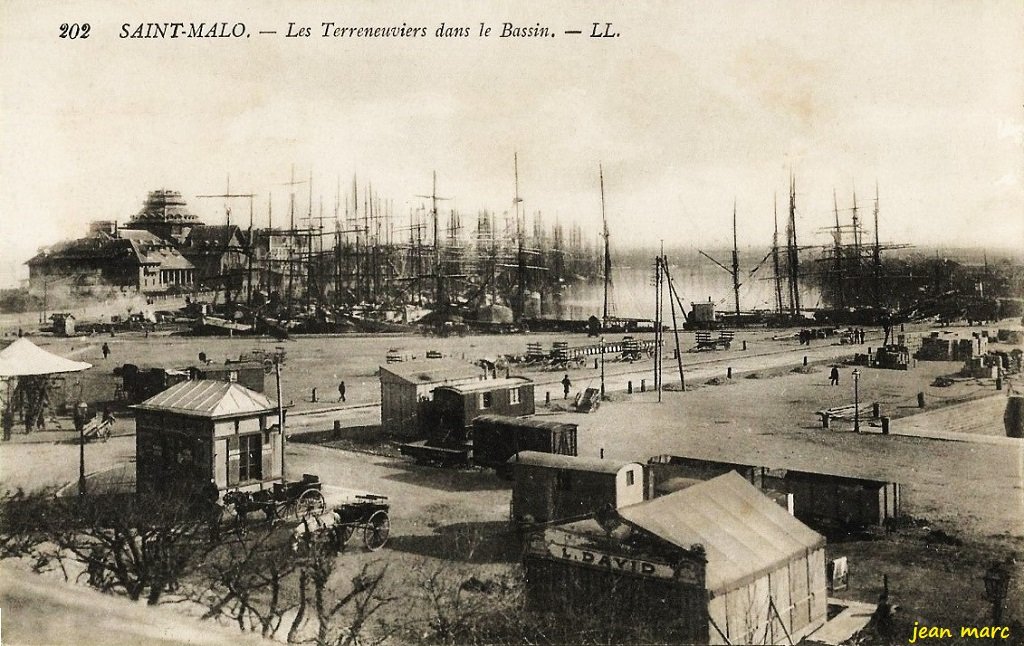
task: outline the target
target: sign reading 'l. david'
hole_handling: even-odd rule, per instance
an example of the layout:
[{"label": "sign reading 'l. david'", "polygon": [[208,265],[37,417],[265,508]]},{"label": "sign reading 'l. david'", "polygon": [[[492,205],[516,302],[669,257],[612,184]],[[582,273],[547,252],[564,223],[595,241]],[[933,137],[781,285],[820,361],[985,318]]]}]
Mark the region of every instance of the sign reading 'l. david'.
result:
[{"label": "sign reading 'l. david'", "polygon": [[674,568],[667,564],[619,555],[610,554],[596,550],[555,543],[547,543],[547,550],[549,554],[557,559],[573,562],[588,566],[652,578],[672,579],[676,578]]}]

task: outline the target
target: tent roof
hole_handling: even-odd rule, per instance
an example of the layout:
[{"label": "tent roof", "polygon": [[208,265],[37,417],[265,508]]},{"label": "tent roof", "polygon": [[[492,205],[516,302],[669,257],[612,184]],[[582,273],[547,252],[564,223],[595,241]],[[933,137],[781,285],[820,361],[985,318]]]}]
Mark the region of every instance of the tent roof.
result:
[{"label": "tent roof", "polygon": [[89,363],[70,360],[49,352],[40,348],[26,338],[20,338],[7,347],[0,351],[0,377],[25,376],[54,374],[83,371],[93,367]]},{"label": "tent roof", "polygon": [[270,412],[276,409],[276,404],[268,398],[237,383],[209,380],[184,381],[132,407],[141,410],[175,413],[188,416],[210,418],[235,417]]},{"label": "tent roof", "polygon": [[706,555],[706,589],[714,593],[728,591],[777,568],[796,557],[824,546],[825,539],[765,496],[734,471],[651,501],[620,508],[618,514],[631,524],[683,549],[689,550],[695,544],[703,545]]}]

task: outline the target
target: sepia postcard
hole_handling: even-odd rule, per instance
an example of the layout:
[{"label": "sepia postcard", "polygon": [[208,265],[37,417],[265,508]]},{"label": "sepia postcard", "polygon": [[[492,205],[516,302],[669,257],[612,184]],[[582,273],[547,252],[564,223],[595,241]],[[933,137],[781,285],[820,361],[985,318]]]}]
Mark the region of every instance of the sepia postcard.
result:
[{"label": "sepia postcard", "polygon": [[0,644],[885,644],[1024,643],[1024,6],[1012,0],[807,2],[354,0],[263,1],[6,0],[0,17]]}]

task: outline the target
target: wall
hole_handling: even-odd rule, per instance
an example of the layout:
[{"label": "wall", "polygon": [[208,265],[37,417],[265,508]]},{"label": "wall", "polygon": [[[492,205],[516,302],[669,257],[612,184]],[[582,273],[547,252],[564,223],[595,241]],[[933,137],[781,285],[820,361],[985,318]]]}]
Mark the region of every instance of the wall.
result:
[{"label": "wall", "polygon": [[211,452],[214,448],[211,444],[211,426],[206,420],[170,415],[162,415],[147,411],[138,411],[136,417],[136,473],[137,491],[144,493],[156,493],[169,491],[179,484],[201,485],[211,479]]},{"label": "wall", "polygon": [[[270,483],[283,481],[283,467],[282,463],[283,441],[282,434],[277,426],[276,413],[267,413],[259,416],[229,420],[216,421],[214,436],[214,462],[218,488],[248,490],[266,488]],[[243,435],[259,434],[261,438],[261,479],[240,481],[240,463],[242,458],[239,438]]]},{"label": "wall", "polygon": [[825,586],[825,562],[824,547],[806,554],[796,556],[786,564],[753,580],[725,592],[711,594],[708,609],[710,621],[709,641],[713,644],[763,643],[776,644],[796,643],[804,636],[824,624],[827,610],[827,592]]}]

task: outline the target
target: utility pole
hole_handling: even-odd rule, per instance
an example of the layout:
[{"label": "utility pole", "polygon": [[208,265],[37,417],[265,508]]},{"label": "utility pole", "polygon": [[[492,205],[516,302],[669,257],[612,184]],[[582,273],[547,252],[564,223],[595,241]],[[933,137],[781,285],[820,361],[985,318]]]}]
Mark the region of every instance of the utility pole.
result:
[{"label": "utility pole", "polygon": [[665,281],[664,272],[664,243],[662,239],[661,243],[660,254],[657,260],[658,273],[657,288],[658,293],[657,330],[657,350],[656,359],[658,402],[662,403],[663,379],[663,357],[664,353],[663,348],[663,321],[664,285]]},{"label": "utility pole", "polygon": [[678,299],[668,266],[667,258],[663,256],[662,261],[668,287],[668,295],[670,303],[673,325],[673,330],[677,363],[680,380],[681,389],[685,392],[685,382],[681,354],[678,325],[676,315],[676,302]]},{"label": "utility pole", "polygon": [[610,251],[609,232],[606,214],[605,196],[603,178],[603,167],[599,163],[599,173],[601,204],[601,210],[603,226],[604,250],[604,285],[603,302],[602,331],[607,327],[610,314],[609,309],[609,295],[611,287],[611,264]]}]

